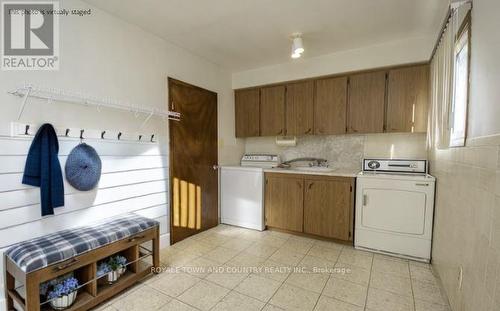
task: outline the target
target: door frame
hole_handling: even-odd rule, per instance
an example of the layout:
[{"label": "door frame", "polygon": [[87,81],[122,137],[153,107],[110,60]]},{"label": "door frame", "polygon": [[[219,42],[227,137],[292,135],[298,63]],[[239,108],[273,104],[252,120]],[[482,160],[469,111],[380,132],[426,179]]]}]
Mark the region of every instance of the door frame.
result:
[{"label": "door frame", "polygon": [[[216,112],[215,116],[216,120],[216,128],[217,142],[219,137],[219,98],[218,93],[180,80],[169,76],[167,78],[167,87],[168,95],[167,110],[171,111],[175,111],[175,103],[172,103],[172,94],[171,89],[174,84],[185,86],[191,88],[196,89],[215,94],[216,98]],[[171,139],[171,122],[179,122],[172,120],[168,120],[168,134],[169,144],[168,157],[169,169],[168,167],[169,175],[169,193],[168,204],[169,216],[169,245],[172,245],[173,233],[172,235],[173,225],[172,203],[173,197],[172,195],[173,191],[173,159],[171,151],[172,149],[173,139]],[[218,169],[217,171],[217,189],[216,193],[217,217],[217,222],[220,223],[220,174]],[[219,149],[218,144],[216,144],[217,152],[217,167],[219,164]],[[207,230],[203,228],[200,232]]]}]

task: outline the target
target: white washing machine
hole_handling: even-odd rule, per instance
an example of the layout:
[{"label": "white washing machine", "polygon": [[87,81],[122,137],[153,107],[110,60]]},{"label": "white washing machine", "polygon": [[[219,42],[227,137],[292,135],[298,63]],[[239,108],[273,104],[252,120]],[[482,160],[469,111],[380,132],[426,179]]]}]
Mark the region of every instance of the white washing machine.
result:
[{"label": "white washing machine", "polygon": [[357,177],[355,215],[355,248],[426,262],[430,262],[431,250],[434,206],[435,178],[427,174],[427,160],[422,160],[365,159],[363,159],[363,171]]},{"label": "white washing machine", "polygon": [[280,163],[280,159],[278,155],[266,154],[246,154],[242,157],[241,166],[221,166],[220,186],[221,196],[221,223],[233,225],[262,231],[265,229],[264,214],[264,168],[270,168],[275,167]]}]

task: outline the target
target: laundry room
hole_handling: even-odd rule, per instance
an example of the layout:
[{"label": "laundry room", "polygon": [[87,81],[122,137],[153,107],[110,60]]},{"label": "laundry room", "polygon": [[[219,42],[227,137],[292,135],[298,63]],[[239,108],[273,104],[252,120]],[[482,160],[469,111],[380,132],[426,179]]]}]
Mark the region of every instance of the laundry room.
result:
[{"label": "laundry room", "polygon": [[500,3],[495,0],[276,0],[272,1],[128,0],[1,1],[0,144],[0,311],[79,310],[201,310],[498,311],[500,300],[500,99],[499,22]]}]

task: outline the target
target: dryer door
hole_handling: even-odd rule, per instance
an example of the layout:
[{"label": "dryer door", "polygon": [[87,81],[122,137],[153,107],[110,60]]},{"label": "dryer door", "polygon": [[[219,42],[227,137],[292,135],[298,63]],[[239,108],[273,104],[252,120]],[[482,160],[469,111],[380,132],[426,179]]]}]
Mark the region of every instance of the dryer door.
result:
[{"label": "dryer door", "polygon": [[379,230],[396,233],[416,235],[425,235],[426,205],[427,196],[425,192],[413,191],[405,187],[402,189],[393,189],[382,187],[373,187],[367,186],[362,188],[362,198],[361,215],[360,223],[363,228]]}]

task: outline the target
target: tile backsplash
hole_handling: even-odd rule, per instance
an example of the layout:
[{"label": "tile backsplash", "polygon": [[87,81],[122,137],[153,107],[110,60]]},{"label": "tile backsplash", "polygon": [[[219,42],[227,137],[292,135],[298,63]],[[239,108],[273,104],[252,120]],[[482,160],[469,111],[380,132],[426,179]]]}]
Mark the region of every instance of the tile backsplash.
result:
[{"label": "tile backsplash", "polygon": [[280,154],[284,161],[301,157],[314,157],[327,159],[331,167],[336,169],[357,170],[361,169],[361,160],[366,157],[391,158],[412,158],[427,159],[426,142],[426,133],[399,133],[395,134],[387,133],[382,134],[350,135],[334,135],[298,137],[296,147],[280,147],[276,145],[274,137],[269,137],[247,138],[245,144],[245,152],[249,153],[254,152],[264,152]]}]

